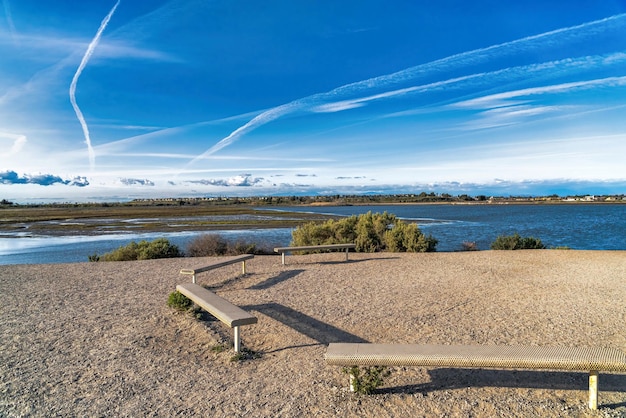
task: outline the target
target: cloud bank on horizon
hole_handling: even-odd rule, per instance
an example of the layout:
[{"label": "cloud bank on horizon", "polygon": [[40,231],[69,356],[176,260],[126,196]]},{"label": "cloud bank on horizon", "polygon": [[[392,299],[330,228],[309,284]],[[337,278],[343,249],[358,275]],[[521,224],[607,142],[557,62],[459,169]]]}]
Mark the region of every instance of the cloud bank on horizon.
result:
[{"label": "cloud bank on horizon", "polygon": [[143,6],[124,1],[70,8],[37,0],[22,2],[3,0],[4,16],[0,16],[0,54],[9,59],[0,69],[0,193],[12,199],[67,196],[68,201],[94,198],[243,194],[392,193],[423,192],[517,194],[626,193],[626,173],[621,156],[626,153],[626,4],[584,1],[574,10],[533,1],[533,7],[459,2],[424,6],[407,1],[388,11],[382,1],[302,4],[241,5],[225,1],[170,0]]}]

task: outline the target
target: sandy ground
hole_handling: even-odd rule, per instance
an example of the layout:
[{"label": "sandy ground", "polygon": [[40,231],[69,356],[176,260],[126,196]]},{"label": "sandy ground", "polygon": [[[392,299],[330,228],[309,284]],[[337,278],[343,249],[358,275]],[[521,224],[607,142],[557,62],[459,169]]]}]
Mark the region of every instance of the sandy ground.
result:
[{"label": "sandy ground", "polygon": [[330,416],[519,417],[626,417],[626,374],[600,374],[599,411],[587,410],[587,373],[460,369],[393,368],[383,387],[370,397],[350,394],[342,368],[324,365],[323,356],[329,342],[360,342],[604,346],[626,350],[626,252],[537,250],[412,254],[351,254],[349,263],[341,253],[287,257],[287,265],[281,266],[280,256],[260,256],[247,262],[248,273],[242,277],[239,263],[199,275],[199,283],[259,317],[258,324],[242,327],[243,345],[260,356],[246,361],[231,361],[232,350],[217,352],[216,347],[232,343],[232,331],[217,321],[174,312],[165,303],[177,284],[188,281],[178,270],[202,266],[208,259],[196,258],[123,262],[0,266],[0,417],[100,416],[237,416],[260,417]]}]

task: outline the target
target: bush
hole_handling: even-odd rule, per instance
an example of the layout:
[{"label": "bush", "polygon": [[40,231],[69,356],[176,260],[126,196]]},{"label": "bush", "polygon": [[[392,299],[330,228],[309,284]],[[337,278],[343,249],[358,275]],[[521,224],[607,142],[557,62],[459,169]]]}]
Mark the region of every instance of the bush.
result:
[{"label": "bush", "polygon": [[522,237],[516,233],[514,235],[506,236],[498,236],[495,241],[491,245],[491,250],[508,250],[531,249],[546,249],[545,245],[538,239],[531,237]]},{"label": "bush", "polygon": [[257,247],[256,244],[243,241],[238,241],[234,243],[230,243],[218,234],[204,234],[197,237],[190,242],[186,248],[186,254],[191,257],[220,256],[229,255],[252,254],[258,255],[263,254],[270,254],[274,253],[266,249]]},{"label": "bush", "polygon": [[329,220],[321,224],[311,222],[300,226],[292,232],[292,246],[326,245],[355,242],[357,252],[375,252],[380,251],[403,252],[434,252],[438,241],[431,236],[426,236],[421,232],[416,224],[408,224],[398,219],[395,215],[385,212],[381,214],[369,212],[368,213],[337,220]]},{"label": "bush", "polygon": [[183,256],[177,246],[172,244],[165,238],[160,238],[150,242],[144,240],[137,243],[133,241],[126,246],[122,246],[112,252],[106,253],[102,256],[95,254],[89,257],[89,261],[124,261],[141,260],[178,257]]},{"label": "bush", "polygon": [[390,375],[391,371],[385,366],[375,366],[360,368],[357,366],[351,366],[353,367],[343,369],[343,372],[349,374],[351,377],[351,388],[355,393],[367,395],[372,393],[373,391],[384,383],[384,379]]},{"label": "bush", "polygon": [[170,307],[175,309],[179,311],[186,311],[190,309],[193,305],[193,301],[192,301],[184,295],[178,291],[175,291],[170,294],[168,298],[167,305]]},{"label": "bush", "polygon": [[479,250],[477,245],[476,242],[470,241],[466,241],[461,244],[461,251],[477,251]]},{"label": "bush", "polygon": [[220,256],[225,255],[228,251],[228,242],[220,236],[216,234],[204,234],[197,237],[190,242],[186,248],[186,254],[191,257],[216,256]]},{"label": "bush", "polygon": [[384,241],[387,251],[396,252],[435,252],[437,241],[430,236],[426,237],[419,229],[416,224],[407,224],[403,222],[397,222],[395,226],[390,230],[385,231],[384,236]]}]

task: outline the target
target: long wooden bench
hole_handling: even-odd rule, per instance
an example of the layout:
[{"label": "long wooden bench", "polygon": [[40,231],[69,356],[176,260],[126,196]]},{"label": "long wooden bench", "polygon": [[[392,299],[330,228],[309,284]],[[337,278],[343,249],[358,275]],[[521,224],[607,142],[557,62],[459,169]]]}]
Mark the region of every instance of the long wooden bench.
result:
[{"label": "long wooden bench", "polygon": [[196,275],[203,272],[219,268],[227,265],[234,264],[238,262],[242,262],[242,273],[246,275],[246,261],[255,257],[251,254],[245,254],[243,255],[233,256],[226,259],[222,259],[213,263],[198,268],[192,269],[181,269],[180,274],[192,276],[192,282],[196,284]]},{"label": "long wooden bench", "polygon": [[176,286],[176,290],[190,299],[199,306],[233,329],[234,331],[234,352],[240,352],[240,339],[239,326],[257,323],[258,319],[254,316],[217,295],[202,287],[193,283],[186,284],[181,284]]},{"label": "long wooden bench", "polygon": [[274,248],[274,252],[281,253],[282,257],[282,264],[285,265],[285,253],[289,252],[300,251],[330,250],[345,249],[346,257],[346,261],[348,261],[348,253],[350,249],[355,249],[356,245],[352,243],[347,243],[343,244],[316,245],[306,246],[302,246],[280,247]]},{"label": "long wooden bench", "polygon": [[[326,363],[330,365],[353,366],[412,366],[464,368],[531,369],[545,369],[571,371],[589,371],[589,407],[597,410],[598,376],[599,371],[614,372],[626,372],[626,353],[616,349],[606,348],[570,348],[527,346],[469,346],[398,344],[330,343],[325,355]],[[351,390],[353,378],[351,374]]]}]

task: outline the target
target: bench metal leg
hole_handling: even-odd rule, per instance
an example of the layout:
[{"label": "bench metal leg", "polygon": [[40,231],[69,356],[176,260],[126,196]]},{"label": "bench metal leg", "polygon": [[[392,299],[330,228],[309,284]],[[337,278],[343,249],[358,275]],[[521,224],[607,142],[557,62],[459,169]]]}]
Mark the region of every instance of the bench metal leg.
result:
[{"label": "bench metal leg", "polygon": [[285,252],[283,252],[281,253],[282,259],[282,265],[285,265]]},{"label": "bench metal leg", "polygon": [[347,247],[345,251],[346,253],[346,261],[348,261],[348,254],[349,250]]},{"label": "bench metal leg", "polygon": [[196,283],[196,277],[195,272],[192,276],[192,283],[196,284],[194,283]]},{"label": "bench metal leg", "polygon": [[244,261],[246,260],[242,261],[242,272],[245,276],[246,272],[246,261]]},{"label": "bench metal leg", "polygon": [[240,352],[240,341],[239,326],[235,326],[234,328],[233,326],[234,332],[234,350],[236,353]]},{"label": "bench metal leg", "polygon": [[598,383],[599,371],[590,371],[589,376],[589,408],[593,410],[597,410],[598,390]]}]

